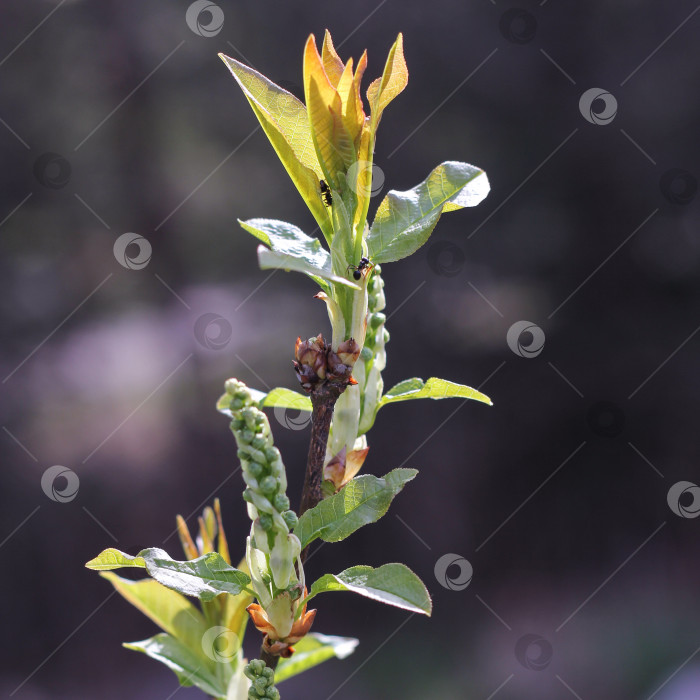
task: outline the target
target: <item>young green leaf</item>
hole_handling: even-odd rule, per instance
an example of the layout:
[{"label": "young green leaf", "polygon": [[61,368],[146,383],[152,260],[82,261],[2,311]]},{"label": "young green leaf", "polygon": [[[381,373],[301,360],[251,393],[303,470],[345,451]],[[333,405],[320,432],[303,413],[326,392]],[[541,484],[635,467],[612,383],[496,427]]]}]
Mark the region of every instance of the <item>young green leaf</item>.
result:
[{"label": "young green leaf", "polygon": [[175,638],[165,633],[161,633],[142,641],[123,644],[125,648],[141,652],[152,658],[161,662],[174,672],[182,686],[196,686],[209,695],[218,698],[226,698],[226,688],[222,680],[216,676],[214,662],[209,660],[205,663],[202,658],[194,653]]},{"label": "young green leaf", "polygon": [[383,395],[379,403],[379,408],[387,404],[402,401],[425,398],[437,399],[450,398],[461,398],[470,399],[493,405],[489,397],[474,388],[433,377],[424,382],[421,378],[407,379],[394,386]]},{"label": "young green leaf", "polygon": [[163,550],[156,548],[150,548],[141,551],[138,556],[134,557],[114,549],[105,550],[95,559],[86,564],[87,568],[102,570],[129,567],[145,568],[151,577],[163,585],[182,594],[197,597],[203,601],[211,600],[222,593],[239,594],[250,582],[250,578],[244,573],[232,567],[216,552],[211,552],[191,561],[175,561]]},{"label": "young green leaf", "polygon": [[295,391],[285,388],[277,387],[267,394],[259,405],[262,407],[277,407],[312,412],[312,404],[310,398]]},{"label": "young green leaf", "polygon": [[259,268],[264,269],[281,269],[287,271],[294,271],[301,272],[312,278],[319,277],[355,289],[359,289],[353,282],[332,273],[330,265],[326,268],[319,268],[309,264],[306,260],[270,250],[264,246],[260,245],[257,250]]},{"label": "young green leaf", "polygon": [[359,640],[352,638],[325,635],[318,633],[309,633],[293,646],[295,651],[291,657],[281,659],[275,672],[275,684],[280,683],[285,680],[332,658],[344,659],[354,652]]},{"label": "young green leaf", "polygon": [[324,176],[316,155],[306,108],[296,97],[253,69],[228,56],[219,54],[242,89],[260,123],[288,173],[322,230],[327,242],[332,240],[333,231],[328,211],[319,194],[319,182]]},{"label": "young green leaf", "polygon": [[177,639],[190,649],[201,651],[201,640],[208,627],[198,608],[182,595],[161,585],[153,579],[134,581],[122,578],[112,572],[106,571],[101,573],[126,600],[148,617],[162,629]]},{"label": "young green leaf", "polygon": [[386,107],[393,99],[405,89],[408,81],[408,72],[403,53],[403,36],[400,32],[396,41],[390,50],[382,76],[371,83],[367,91],[367,96],[371,111],[371,119],[373,130],[375,130]]},{"label": "young green leaf", "polygon": [[405,565],[397,563],[390,563],[375,569],[369,566],[358,566],[352,567],[338,574],[326,574],[313,583],[306,602],[320,593],[336,591],[350,591],[387,604],[414,612],[430,615],[432,610],[432,604],[429,593],[420,579]]},{"label": "young green leaf", "polygon": [[258,218],[239,222],[242,227],[261,241],[267,247],[259,246],[258,251],[259,264],[262,269],[279,268],[299,271],[313,277],[320,277],[359,290],[358,286],[346,278],[333,274],[330,253],[322,247],[319,240],[309,236],[292,224],[276,220],[262,219]]},{"label": "young green leaf", "polygon": [[465,207],[475,206],[485,198],[490,188],[486,174],[480,169],[467,163],[448,161],[436,167],[424,182],[405,192],[391,190],[380,204],[367,239],[370,259],[375,263],[393,262],[411,255],[427,241],[442,213]]},{"label": "young green leaf", "polygon": [[132,556],[113,548],[109,548],[104,550],[96,557],[85,564],[86,568],[103,571],[116,569],[126,567],[146,568],[145,560],[140,556]]},{"label": "young green leaf", "polygon": [[343,487],[340,492],[322,501],[313,508],[309,509],[300,517],[294,533],[300,540],[302,549],[317,538],[330,542],[341,541],[364,525],[375,522],[386,513],[393,499],[402,489],[405,484],[417,475],[417,469],[394,469],[382,479],[372,475],[365,475],[355,478]]},{"label": "young green leaf", "polygon": [[321,245],[319,240],[309,236],[296,226],[290,223],[271,219],[256,218],[246,221],[238,221],[242,228],[249,232],[273,251],[304,260],[314,267],[323,268],[329,264],[330,255]]}]

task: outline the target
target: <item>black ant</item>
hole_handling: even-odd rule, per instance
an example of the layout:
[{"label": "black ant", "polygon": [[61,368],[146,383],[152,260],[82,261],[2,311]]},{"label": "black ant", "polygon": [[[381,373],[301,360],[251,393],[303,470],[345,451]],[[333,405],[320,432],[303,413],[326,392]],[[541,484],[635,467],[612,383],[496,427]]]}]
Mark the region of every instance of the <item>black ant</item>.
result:
[{"label": "black ant", "polygon": [[322,198],[324,202],[328,207],[332,206],[333,202],[332,193],[330,188],[324,179],[320,179],[320,190]]},{"label": "black ant", "polygon": [[351,265],[348,266],[348,270],[353,269],[353,278],[356,280],[360,280],[363,275],[364,270],[369,271],[374,267],[374,264],[370,262],[369,258],[363,256],[357,266]]}]

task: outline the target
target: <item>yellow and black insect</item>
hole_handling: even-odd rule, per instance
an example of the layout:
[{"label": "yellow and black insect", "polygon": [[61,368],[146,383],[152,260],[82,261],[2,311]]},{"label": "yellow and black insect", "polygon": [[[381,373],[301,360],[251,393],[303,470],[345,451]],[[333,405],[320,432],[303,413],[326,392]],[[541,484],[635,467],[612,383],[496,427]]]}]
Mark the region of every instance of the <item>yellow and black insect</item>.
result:
[{"label": "yellow and black insect", "polygon": [[362,257],[359,264],[357,266],[349,265],[347,269],[348,271],[352,269],[353,273],[353,278],[356,280],[360,280],[362,276],[371,270],[375,265],[366,257]]},{"label": "yellow and black insect", "polygon": [[322,198],[324,202],[328,207],[332,206],[333,202],[332,194],[331,189],[323,178],[320,182],[320,190]]}]

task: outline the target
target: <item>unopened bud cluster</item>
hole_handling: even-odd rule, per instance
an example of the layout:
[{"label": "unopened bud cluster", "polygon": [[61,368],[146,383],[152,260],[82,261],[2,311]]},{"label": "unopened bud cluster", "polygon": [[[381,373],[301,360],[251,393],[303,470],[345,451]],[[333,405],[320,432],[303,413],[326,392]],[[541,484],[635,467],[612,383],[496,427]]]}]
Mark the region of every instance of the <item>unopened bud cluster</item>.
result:
[{"label": "unopened bud cluster", "polygon": [[304,342],[299,337],[296,342],[294,366],[299,380],[305,391],[310,392],[323,381],[354,382],[351,378],[353,367],[360,354],[360,349],[355,340],[351,338],[340,343],[336,352],[324,339],[321,334]]},{"label": "unopened bud cluster", "polygon": [[235,379],[228,379],[225,386],[231,418],[231,429],[238,445],[238,456],[241,462],[243,477],[247,487],[243,493],[243,498],[248,504],[248,513],[253,523],[252,534],[256,548],[269,555],[270,570],[277,588],[282,589],[289,585],[295,559],[299,555],[300,547],[298,538],[289,533],[298,523],[297,515],[289,509],[290,501],[286,494],[287,484],[286,472],[279,450],[275,447],[267,416],[257,408],[247,386]]},{"label": "unopened bud cluster", "polygon": [[379,265],[375,265],[372,277],[368,286],[368,304],[367,331],[364,346],[355,370],[355,374],[360,388],[361,404],[361,411],[358,435],[363,435],[372,427],[383,391],[383,382],[381,374],[386,365],[385,345],[389,340],[389,333],[385,328],[386,315],[382,311],[385,307],[384,282],[381,276],[381,269]]},{"label": "unopened bud cluster", "polygon": [[280,696],[279,692],[274,686],[274,671],[270,668],[260,659],[255,659],[245,666],[244,671],[245,676],[252,682],[248,692],[248,700],[266,699],[273,700],[279,700]]}]

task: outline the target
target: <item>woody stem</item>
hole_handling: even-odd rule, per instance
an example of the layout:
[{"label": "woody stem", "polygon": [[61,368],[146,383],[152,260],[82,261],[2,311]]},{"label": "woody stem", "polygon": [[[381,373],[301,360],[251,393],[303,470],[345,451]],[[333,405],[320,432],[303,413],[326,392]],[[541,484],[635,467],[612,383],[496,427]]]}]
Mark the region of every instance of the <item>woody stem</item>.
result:
[{"label": "woody stem", "polygon": [[[318,504],[322,499],[321,487],[323,470],[329,433],[335,405],[338,398],[347,386],[347,382],[340,383],[325,381],[316,385],[311,393],[312,411],[312,429],[306,471],[299,512],[300,516],[307,510]],[[302,562],[306,557],[306,550],[302,555]]]}]

